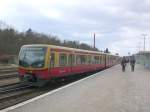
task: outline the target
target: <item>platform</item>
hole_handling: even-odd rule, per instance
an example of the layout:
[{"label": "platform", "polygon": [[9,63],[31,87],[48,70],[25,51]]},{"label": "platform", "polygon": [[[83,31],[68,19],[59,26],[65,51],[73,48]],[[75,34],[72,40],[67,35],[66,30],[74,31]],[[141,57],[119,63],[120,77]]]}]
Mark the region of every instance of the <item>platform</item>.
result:
[{"label": "platform", "polygon": [[98,73],[94,74],[94,75],[82,80],[53,91],[32,99],[28,101],[22,103],[8,108],[0,111],[4,112],[8,111],[9,112],[150,112],[150,71],[139,65],[136,65],[135,70],[135,72],[131,72],[129,67],[131,67],[128,65],[126,72],[123,73],[121,70],[121,67],[122,66],[118,65]]}]

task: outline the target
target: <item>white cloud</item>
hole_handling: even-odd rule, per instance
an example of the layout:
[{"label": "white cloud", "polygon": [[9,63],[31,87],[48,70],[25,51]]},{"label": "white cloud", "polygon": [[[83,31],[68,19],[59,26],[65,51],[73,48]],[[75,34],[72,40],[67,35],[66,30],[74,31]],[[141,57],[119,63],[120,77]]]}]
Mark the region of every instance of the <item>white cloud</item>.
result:
[{"label": "white cloud", "polygon": [[[41,32],[50,33],[60,36],[61,39],[78,40],[82,42],[85,42],[91,45],[93,44],[92,35],[94,33],[96,33],[96,45],[100,50],[102,49],[109,48],[113,52],[119,52],[123,55],[127,55],[129,51],[130,52],[136,52],[138,43],[141,42],[141,46],[143,45],[143,41],[140,34],[145,33],[150,35],[150,22],[149,24],[150,16],[149,14],[150,10],[150,4],[149,0],[120,0],[122,1],[114,0],[56,0],[0,0],[0,19],[4,21],[9,24],[14,25],[18,30],[22,29],[26,29],[30,27],[37,31]],[[147,44],[147,49],[150,49],[150,45],[149,43],[150,39],[147,39],[146,46]]]},{"label": "white cloud", "polygon": [[45,10],[41,11],[41,14],[49,18],[57,19],[61,19],[62,21],[62,15],[60,11],[54,10]]}]

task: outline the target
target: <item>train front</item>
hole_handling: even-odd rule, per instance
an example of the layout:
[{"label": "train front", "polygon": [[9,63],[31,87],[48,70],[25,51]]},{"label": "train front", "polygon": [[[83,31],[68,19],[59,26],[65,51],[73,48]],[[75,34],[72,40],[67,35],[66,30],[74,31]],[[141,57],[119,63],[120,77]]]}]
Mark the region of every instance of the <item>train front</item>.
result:
[{"label": "train front", "polygon": [[32,46],[25,45],[27,46],[23,46],[20,51],[19,56],[19,76],[20,80],[26,84],[32,85],[35,86],[43,86],[48,80],[48,71],[47,67],[48,68],[46,63],[47,61],[47,47],[38,46],[30,45]]}]

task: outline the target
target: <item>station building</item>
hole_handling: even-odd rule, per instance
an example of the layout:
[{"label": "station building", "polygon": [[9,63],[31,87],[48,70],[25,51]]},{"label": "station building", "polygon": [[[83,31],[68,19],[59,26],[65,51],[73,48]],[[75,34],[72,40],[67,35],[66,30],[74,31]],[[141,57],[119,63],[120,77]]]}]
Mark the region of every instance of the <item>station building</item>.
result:
[{"label": "station building", "polygon": [[135,55],[136,59],[136,63],[139,64],[141,64],[145,66],[143,67],[150,69],[150,51],[141,51]]}]

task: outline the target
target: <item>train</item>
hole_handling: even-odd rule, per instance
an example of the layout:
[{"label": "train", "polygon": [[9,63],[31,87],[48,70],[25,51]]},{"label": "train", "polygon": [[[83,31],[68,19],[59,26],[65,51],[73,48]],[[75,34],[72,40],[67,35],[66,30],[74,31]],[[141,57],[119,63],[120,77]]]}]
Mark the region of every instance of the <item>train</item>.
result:
[{"label": "train", "polygon": [[52,45],[34,44],[32,45],[23,45],[20,50],[18,59],[19,63],[18,72],[19,78],[22,82],[26,82],[26,84],[29,84],[35,86],[42,86],[49,82],[50,81],[55,80],[59,78],[67,77],[71,76],[75,76],[79,74],[102,70],[113,66],[119,63],[119,56],[101,52],[95,51],[85,50],[73,48],[58,46]]}]

